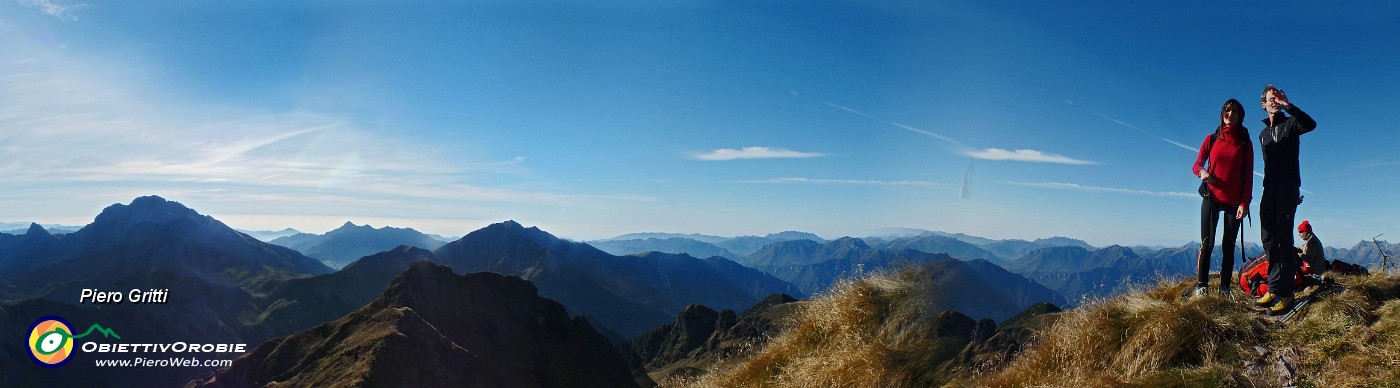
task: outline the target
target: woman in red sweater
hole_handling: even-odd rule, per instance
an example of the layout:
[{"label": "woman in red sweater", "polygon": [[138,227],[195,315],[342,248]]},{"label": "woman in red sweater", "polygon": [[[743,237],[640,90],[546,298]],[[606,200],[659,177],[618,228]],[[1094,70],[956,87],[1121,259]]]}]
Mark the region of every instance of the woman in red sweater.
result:
[{"label": "woman in red sweater", "polygon": [[1191,170],[1207,185],[1209,194],[1203,198],[1201,209],[1201,245],[1198,254],[1196,296],[1203,296],[1207,294],[1209,268],[1213,249],[1217,222],[1224,212],[1222,250],[1220,294],[1229,297],[1233,266],[1235,240],[1240,230],[1241,222],[1247,212],[1252,198],[1253,178],[1253,146],[1247,129],[1241,124],[1244,117],[1244,109],[1236,99],[1230,99],[1222,106],[1219,124],[1215,132],[1205,138]]}]

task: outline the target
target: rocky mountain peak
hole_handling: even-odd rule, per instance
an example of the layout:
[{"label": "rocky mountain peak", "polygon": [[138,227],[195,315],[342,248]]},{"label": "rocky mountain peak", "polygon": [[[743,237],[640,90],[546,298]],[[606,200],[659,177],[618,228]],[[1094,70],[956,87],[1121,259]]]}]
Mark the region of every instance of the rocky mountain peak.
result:
[{"label": "rocky mountain peak", "polygon": [[[361,228],[361,226],[355,225],[352,221],[347,221],[336,230],[350,230],[354,229]],[[371,227],[367,224],[362,227],[366,228]]]},{"label": "rocky mountain peak", "polygon": [[50,238],[54,236],[44,228],[36,223],[31,223],[28,229],[24,235],[29,238]]},{"label": "rocky mountain peak", "polygon": [[1122,257],[1135,258],[1139,256],[1131,249],[1120,245],[1112,245],[1101,249],[1098,252],[1105,255],[1122,256]]},{"label": "rocky mountain peak", "polygon": [[553,246],[561,241],[556,237],[536,227],[531,227],[527,228],[511,219],[500,223],[493,224],[473,232],[463,237],[463,241],[470,238],[479,239],[484,239],[500,241],[506,241],[511,240],[507,237],[518,237],[535,243],[545,247]]},{"label": "rocky mountain peak", "polygon": [[861,239],[850,237],[841,237],[829,243],[830,246],[838,248],[870,249],[870,246],[866,242]]},{"label": "rocky mountain peak", "polygon": [[209,218],[177,202],[170,201],[158,196],[153,195],[135,198],[129,205],[113,204],[104,209],[96,218],[93,224],[100,227],[128,227],[143,223],[162,223],[179,220],[204,220]]}]

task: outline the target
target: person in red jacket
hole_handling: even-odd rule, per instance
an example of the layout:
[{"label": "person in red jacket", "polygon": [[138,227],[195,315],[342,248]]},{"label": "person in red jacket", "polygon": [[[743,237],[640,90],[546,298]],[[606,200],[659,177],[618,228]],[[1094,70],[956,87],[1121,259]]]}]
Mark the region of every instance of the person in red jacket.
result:
[{"label": "person in red jacket", "polygon": [[1207,295],[1210,259],[1214,246],[1216,226],[1224,213],[1223,230],[1220,295],[1229,297],[1236,237],[1239,232],[1242,220],[1249,211],[1253,185],[1253,146],[1247,129],[1242,124],[1245,113],[1242,104],[1234,99],[1229,99],[1221,108],[1220,121],[1216,130],[1205,138],[1191,171],[1199,177],[1208,189],[1203,194],[1201,209],[1201,240],[1197,263],[1197,280],[1195,296]]}]

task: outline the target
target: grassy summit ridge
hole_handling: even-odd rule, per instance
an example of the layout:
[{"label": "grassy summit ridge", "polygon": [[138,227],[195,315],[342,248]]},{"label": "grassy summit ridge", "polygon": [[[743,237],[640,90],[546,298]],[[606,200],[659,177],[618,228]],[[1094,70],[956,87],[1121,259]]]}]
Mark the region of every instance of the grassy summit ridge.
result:
[{"label": "grassy summit ridge", "polygon": [[[690,380],[666,382],[662,385],[711,387],[822,386],[879,387],[906,386],[1369,386],[1400,385],[1400,276],[1386,275],[1336,278],[1341,287],[1323,292],[1295,318],[1280,328],[1276,319],[1258,314],[1238,292],[1234,300],[1214,296],[1182,300],[1192,282],[1162,282],[1107,299],[1095,300],[1073,310],[1008,321],[1002,325],[1023,325],[1032,335],[999,350],[1012,350],[1010,357],[983,357],[987,334],[978,324],[967,330],[969,318],[950,312],[931,311],[919,283],[925,279],[916,269],[876,275],[840,285],[809,302],[793,319],[793,325],[747,358],[716,365],[707,374]],[[1009,328],[998,327],[998,335]]]}]

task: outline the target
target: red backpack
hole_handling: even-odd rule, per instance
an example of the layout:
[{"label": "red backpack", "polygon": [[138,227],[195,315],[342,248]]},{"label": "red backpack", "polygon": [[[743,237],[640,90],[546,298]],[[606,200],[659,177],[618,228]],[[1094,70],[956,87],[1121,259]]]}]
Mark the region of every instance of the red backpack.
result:
[{"label": "red backpack", "polygon": [[[1249,295],[1259,298],[1269,291],[1267,278],[1269,269],[1268,255],[1265,251],[1242,268],[1239,279],[1240,288]],[[1315,269],[1303,262],[1301,271],[1296,272],[1292,287],[1296,290],[1303,287],[1305,275],[1319,275],[1326,269]]]}]

